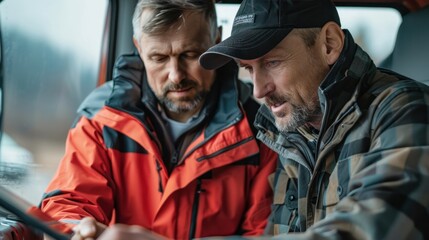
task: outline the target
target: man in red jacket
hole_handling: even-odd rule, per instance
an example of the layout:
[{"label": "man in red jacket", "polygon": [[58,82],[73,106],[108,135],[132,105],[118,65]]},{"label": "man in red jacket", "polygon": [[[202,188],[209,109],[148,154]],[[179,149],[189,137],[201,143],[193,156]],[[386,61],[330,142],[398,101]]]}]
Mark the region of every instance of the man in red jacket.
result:
[{"label": "man in red jacket", "polygon": [[139,54],[124,55],[117,60],[113,80],[97,89],[84,101],[79,111],[81,116],[69,132],[65,154],[53,179],[48,186],[41,204],[41,209],[59,220],[73,224],[85,219],[75,227],[76,239],[97,238],[108,224],[117,223],[137,225],[166,237],[177,239],[238,234],[249,235],[262,234],[268,218],[272,201],[272,192],[267,177],[274,172],[277,159],[277,155],[255,139],[253,120],[259,105],[252,97],[251,87],[237,79],[237,65],[232,63],[218,70],[206,70],[199,66],[198,58],[206,50],[221,40],[213,1],[140,0],[133,16],[134,42]]}]

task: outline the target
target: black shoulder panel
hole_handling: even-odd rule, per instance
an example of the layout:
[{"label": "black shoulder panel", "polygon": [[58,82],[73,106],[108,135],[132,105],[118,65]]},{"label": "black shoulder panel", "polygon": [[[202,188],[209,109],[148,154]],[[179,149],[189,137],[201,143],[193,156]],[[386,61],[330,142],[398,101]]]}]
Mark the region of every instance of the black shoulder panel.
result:
[{"label": "black shoulder panel", "polygon": [[148,153],[146,149],[145,149],[138,143],[124,134],[113,129],[105,126],[103,129],[103,136],[105,143],[106,147],[109,148],[117,150],[120,152],[140,153],[146,154]]}]

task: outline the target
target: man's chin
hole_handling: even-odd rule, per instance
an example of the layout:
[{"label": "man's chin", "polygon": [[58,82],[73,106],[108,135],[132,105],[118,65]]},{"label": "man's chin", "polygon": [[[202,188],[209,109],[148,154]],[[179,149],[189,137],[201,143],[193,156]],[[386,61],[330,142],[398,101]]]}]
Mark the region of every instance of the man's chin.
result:
[{"label": "man's chin", "polygon": [[284,119],[287,117],[279,117],[275,116],[275,123],[277,128],[281,131],[283,131],[283,129],[287,128],[289,122],[288,119]]},{"label": "man's chin", "polygon": [[194,111],[196,107],[194,103],[190,102],[186,102],[183,101],[179,102],[170,102],[166,105],[169,110],[173,112],[182,113],[184,113]]},{"label": "man's chin", "polygon": [[203,99],[202,97],[187,97],[175,98],[167,97],[169,98],[164,98],[161,102],[164,107],[169,110],[173,112],[179,113],[196,112],[202,107]]},{"label": "man's chin", "polygon": [[298,125],[298,123],[294,121],[293,120],[295,119],[291,119],[289,116],[286,116],[282,117],[275,117],[275,121],[277,129],[281,132],[288,132],[295,131]]}]

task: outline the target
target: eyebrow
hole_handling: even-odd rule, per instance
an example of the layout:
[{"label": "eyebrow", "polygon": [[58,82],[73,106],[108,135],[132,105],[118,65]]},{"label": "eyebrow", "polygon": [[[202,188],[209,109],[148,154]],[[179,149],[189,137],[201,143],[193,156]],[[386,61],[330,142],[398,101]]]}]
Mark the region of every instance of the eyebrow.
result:
[{"label": "eyebrow", "polygon": [[148,56],[146,57],[151,58],[159,56],[165,56],[168,54],[164,54],[159,52],[151,52],[146,55]]},{"label": "eyebrow", "polygon": [[[249,64],[244,64],[238,59],[236,60],[235,60],[238,65],[238,66],[243,67],[248,65]],[[256,63],[260,63],[264,61],[266,58],[264,57],[260,57],[262,58],[258,58],[256,61]]]}]

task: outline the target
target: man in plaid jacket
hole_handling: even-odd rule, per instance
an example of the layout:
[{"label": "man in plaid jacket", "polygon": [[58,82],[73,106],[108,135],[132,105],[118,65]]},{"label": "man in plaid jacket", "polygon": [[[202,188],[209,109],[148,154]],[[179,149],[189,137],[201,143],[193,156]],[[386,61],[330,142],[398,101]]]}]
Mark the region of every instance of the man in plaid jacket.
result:
[{"label": "man in plaid jacket", "polygon": [[348,31],[341,28],[337,11],[331,0],[297,1],[275,0],[244,0],[236,16],[230,38],[211,48],[200,57],[200,62],[206,69],[214,69],[224,65],[232,59],[249,71],[254,84],[254,95],[265,102],[257,114],[255,124],[259,129],[258,138],[279,154],[280,158],[275,176],[271,179],[275,192],[272,212],[266,232],[279,238],[294,239],[429,239],[429,194],[429,90],[427,86],[392,72],[378,69],[367,54],[356,44]]}]

